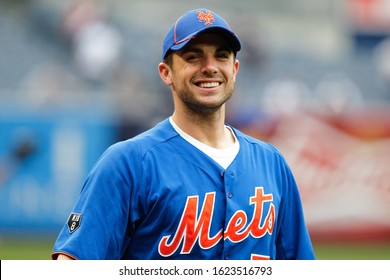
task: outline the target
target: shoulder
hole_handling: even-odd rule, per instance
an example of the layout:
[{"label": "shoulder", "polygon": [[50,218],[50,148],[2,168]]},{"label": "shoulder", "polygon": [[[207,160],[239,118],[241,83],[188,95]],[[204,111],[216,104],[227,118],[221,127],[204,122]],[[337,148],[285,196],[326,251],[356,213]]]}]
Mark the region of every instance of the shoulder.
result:
[{"label": "shoulder", "polygon": [[264,153],[278,157],[283,158],[282,154],[281,153],[275,146],[268,142],[255,138],[244,133],[237,129],[232,127],[233,130],[236,135],[237,139],[239,139],[241,146],[245,149],[262,151]]},{"label": "shoulder", "polygon": [[150,129],[138,135],[133,138],[115,143],[106,149],[102,156],[100,160],[109,161],[114,161],[117,163],[122,161],[131,159],[132,161],[137,160],[142,160],[150,151],[154,150],[158,147],[167,143],[172,139],[178,136],[177,132],[173,128],[167,118]]}]

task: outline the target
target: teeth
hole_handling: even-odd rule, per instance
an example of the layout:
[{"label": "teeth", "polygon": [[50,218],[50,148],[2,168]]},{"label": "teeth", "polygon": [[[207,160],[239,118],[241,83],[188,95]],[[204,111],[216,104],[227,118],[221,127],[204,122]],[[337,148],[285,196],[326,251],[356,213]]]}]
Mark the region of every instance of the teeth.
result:
[{"label": "teeth", "polygon": [[215,87],[219,86],[219,83],[217,82],[208,82],[206,83],[200,83],[200,87],[204,88],[208,88]]}]

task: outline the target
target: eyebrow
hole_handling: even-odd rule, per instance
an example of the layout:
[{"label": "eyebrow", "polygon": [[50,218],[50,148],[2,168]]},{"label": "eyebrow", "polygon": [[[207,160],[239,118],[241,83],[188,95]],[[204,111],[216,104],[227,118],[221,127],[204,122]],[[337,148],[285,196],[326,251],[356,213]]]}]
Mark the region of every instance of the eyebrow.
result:
[{"label": "eyebrow", "polygon": [[[189,46],[191,47],[185,48],[180,52],[182,55],[190,52],[199,53],[203,53],[203,50],[201,48],[195,47]],[[233,52],[232,49],[227,46],[221,46],[216,49],[216,53],[223,52],[223,51],[227,51],[231,53]]]}]

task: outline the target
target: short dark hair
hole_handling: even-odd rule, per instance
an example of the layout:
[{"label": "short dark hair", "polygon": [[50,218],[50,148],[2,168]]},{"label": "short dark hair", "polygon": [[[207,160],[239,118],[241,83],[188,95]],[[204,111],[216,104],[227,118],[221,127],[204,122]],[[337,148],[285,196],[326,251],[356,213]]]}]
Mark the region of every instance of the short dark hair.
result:
[{"label": "short dark hair", "polygon": [[173,60],[172,57],[172,53],[174,53],[170,50],[171,51],[168,51],[164,59],[163,58],[163,62],[167,64],[168,66],[172,67]]}]

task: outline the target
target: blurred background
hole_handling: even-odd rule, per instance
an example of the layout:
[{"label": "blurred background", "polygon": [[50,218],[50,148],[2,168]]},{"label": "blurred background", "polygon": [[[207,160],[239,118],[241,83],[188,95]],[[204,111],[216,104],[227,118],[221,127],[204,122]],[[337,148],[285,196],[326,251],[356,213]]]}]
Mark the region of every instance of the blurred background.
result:
[{"label": "blurred background", "polygon": [[0,0],[0,259],[50,259],[51,249],[58,233],[67,219],[87,174],[103,151],[113,143],[136,135],[170,115],[173,107],[169,90],[160,80],[156,66],[161,60],[161,49],[163,38],[174,20],[188,10],[201,7],[209,8],[228,20],[232,28],[239,36],[243,46],[238,58],[241,63],[234,97],[229,101],[227,121],[248,134],[274,144],[282,151],[294,172],[301,192],[307,224],[319,259],[390,259],[390,0],[228,0],[222,1],[142,0]]}]

